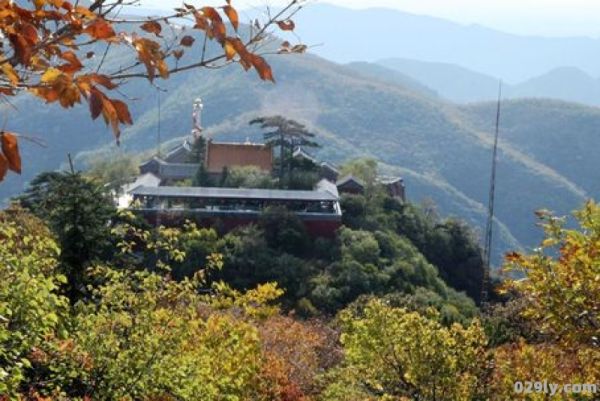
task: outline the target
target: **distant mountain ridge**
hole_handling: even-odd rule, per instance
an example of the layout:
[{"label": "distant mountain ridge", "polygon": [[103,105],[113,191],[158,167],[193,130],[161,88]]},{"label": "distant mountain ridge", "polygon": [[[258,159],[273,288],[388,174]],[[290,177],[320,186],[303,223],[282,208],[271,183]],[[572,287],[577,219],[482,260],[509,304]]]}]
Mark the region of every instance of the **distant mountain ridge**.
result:
[{"label": "distant mountain ridge", "polygon": [[[438,18],[413,14],[387,8],[351,9],[324,3],[307,5],[295,18],[297,25],[296,34],[311,47],[311,52],[332,61],[342,63],[376,63],[396,70],[449,100],[460,103],[492,100],[497,97],[498,80],[503,79],[506,98],[530,97],[546,97],[600,106],[600,82],[595,77],[600,77],[600,39],[582,37],[554,38],[510,34],[478,25],[466,25]],[[138,15],[169,14],[170,9],[151,9],[140,7],[126,7],[126,12]],[[259,11],[255,8],[240,11],[246,19],[258,16]],[[363,72],[374,67],[362,65]],[[405,81],[408,86],[416,86]]]},{"label": "distant mountain ridge", "polygon": [[[394,58],[381,60],[374,64],[400,74],[421,84],[445,99],[460,103],[487,101],[497,99],[499,78],[473,71],[456,65],[445,63],[434,63],[415,60]],[[594,77],[575,67],[558,67],[544,74],[516,84],[503,83],[503,97],[508,98],[550,98],[580,103],[590,105],[600,105],[600,79]],[[395,80],[390,76],[389,81]]]},{"label": "distant mountain ridge", "polygon": [[318,45],[311,50],[321,56],[340,63],[359,61],[373,62],[389,58],[401,58],[453,64],[499,78],[511,84],[524,81],[543,74],[553,69],[567,65],[576,67],[593,76],[600,76],[600,40],[584,37],[554,38],[514,35],[477,25],[464,25],[437,18],[412,14],[391,9],[376,8],[361,10],[354,10],[327,4],[314,4],[304,9],[297,17],[297,33],[308,45]]}]

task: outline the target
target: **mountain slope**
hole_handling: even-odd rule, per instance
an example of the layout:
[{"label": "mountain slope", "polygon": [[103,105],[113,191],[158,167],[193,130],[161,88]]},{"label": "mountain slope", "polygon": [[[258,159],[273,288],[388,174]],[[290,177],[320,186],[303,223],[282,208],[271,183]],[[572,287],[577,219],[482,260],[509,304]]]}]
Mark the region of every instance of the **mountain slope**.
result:
[{"label": "mountain slope", "polygon": [[453,64],[443,63],[424,62],[410,59],[393,58],[378,61],[377,64],[403,74],[436,91],[443,98],[457,102],[470,102],[484,100],[488,100],[496,96],[498,89],[498,79]]},{"label": "mountain slope", "polygon": [[[161,140],[173,142],[190,132],[191,102],[200,95],[205,101],[204,122],[206,133],[223,139],[242,140],[248,137],[259,138],[259,132],[248,126],[248,121],[258,115],[282,114],[306,123],[319,133],[319,141],[324,145],[318,157],[338,163],[352,157],[373,157],[381,159],[383,170],[405,176],[410,200],[433,199],[442,213],[460,216],[479,227],[484,225],[486,210],[494,114],[493,105],[486,104],[458,107],[416,90],[396,83],[373,79],[353,69],[338,65],[310,55],[273,58],[272,63],[278,81],[276,85],[266,84],[234,67],[220,70],[200,71],[177,76],[165,83],[161,82]],[[532,211],[544,206],[564,214],[575,208],[589,195],[600,195],[593,184],[595,169],[589,152],[581,153],[583,160],[574,171],[560,161],[569,158],[575,144],[593,143],[593,127],[600,125],[600,112],[570,103],[557,105],[548,111],[556,119],[548,123],[545,102],[513,102],[504,112],[503,127],[513,126],[514,135],[503,137],[499,165],[497,231],[495,261],[506,250],[521,246],[532,246],[538,238]],[[136,100],[130,101],[136,124],[124,131],[121,148],[117,149],[112,138],[102,123],[91,123],[84,107],[69,112],[59,111],[56,107],[38,106],[29,98],[19,98],[14,104],[21,112],[10,111],[9,130],[42,135],[49,145],[46,150],[23,142],[26,173],[21,180],[13,176],[0,186],[0,196],[15,195],[36,172],[57,167],[66,161],[67,152],[77,155],[77,161],[90,154],[156,150],[158,114],[157,91],[142,81],[134,81],[122,90]],[[566,134],[580,126],[576,143]],[[524,138],[542,138],[543,146],[536,148],[538,141]],[[560,151],[546,155],[554,147],[560,147]]]}]

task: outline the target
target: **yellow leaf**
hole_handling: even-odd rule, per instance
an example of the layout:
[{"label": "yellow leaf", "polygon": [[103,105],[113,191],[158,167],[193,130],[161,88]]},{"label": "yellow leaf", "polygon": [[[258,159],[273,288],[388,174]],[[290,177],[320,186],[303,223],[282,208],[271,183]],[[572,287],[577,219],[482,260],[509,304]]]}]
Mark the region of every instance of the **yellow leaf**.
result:
[{"label": "yellow leaf", "polygon": [[42,83],[50,83],[56,80],[62,73],[61,71],[55,68],[50,68],[42,75],[41,80]]},{"label": "yellow leaf", "polygon": [[2,70],[3,72],[11,82],[15,87],[19,82],[20,81],[19,77],[13,67],[10,63],[3,63],[2,66]]},{"label": "yellow leaf", "polygon": [[226,40],[224,44],[225,55],[226,55],[227,60],[232,60],[234,57],[236,53],[236,51],[234,46],[231,42],[230,40]]}]

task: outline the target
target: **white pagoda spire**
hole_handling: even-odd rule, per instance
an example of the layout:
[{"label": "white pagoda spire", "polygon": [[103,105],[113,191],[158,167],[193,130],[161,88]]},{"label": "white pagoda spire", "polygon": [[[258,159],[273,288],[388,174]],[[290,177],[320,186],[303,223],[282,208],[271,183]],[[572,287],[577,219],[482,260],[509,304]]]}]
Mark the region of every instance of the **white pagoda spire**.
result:
[{"label": "white pagoda spire", "polygon": [[193,126],[192,131],[192,135],[195,139],[201,136],[203,131],[202,124],[202,113],[204,106],[201,98],[196,98],[193,104],[193,114],[192,116],[193,120],[192,122]]}]

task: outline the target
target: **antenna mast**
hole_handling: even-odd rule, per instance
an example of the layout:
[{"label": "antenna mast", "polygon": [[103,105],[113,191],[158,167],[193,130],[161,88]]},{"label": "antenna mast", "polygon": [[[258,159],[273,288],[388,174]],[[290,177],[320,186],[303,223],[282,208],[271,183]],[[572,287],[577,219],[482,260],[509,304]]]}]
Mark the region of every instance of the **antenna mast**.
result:
[{"label": "antenna mast", "polygon": [[161,155],[161,97],[160,90],[161,89],[157,88],[157,101],[158,113],[157,134],[157,156],[160,157]]},{"label": "antenna mast", "polygon": [[497,167],[498,149],[499,129],[501,109],[502,85],[502,81],[500,81],[499,86],[494,140],[492,166],[490,183],[489,200],[484,249],[484,273],[481,298],[482,306],[487,303],[489,296],[489,291],[491,267],[491,260],[493,233],[493,227],[495,200],[496,179]]}]

